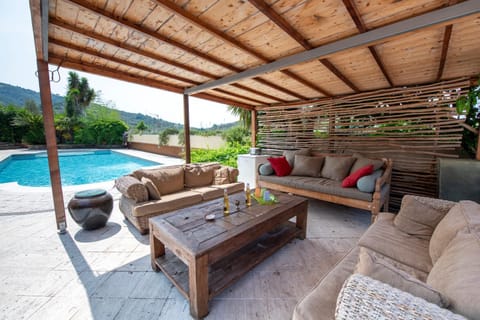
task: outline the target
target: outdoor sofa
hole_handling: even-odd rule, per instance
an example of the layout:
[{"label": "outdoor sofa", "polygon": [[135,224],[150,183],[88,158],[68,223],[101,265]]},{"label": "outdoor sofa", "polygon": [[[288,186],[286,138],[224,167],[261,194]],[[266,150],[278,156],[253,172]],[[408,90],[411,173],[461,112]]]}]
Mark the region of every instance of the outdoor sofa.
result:
[{"label": "outdoor sofa", "polygon": [[404,196],[398,215],[382,212],[360,239],[357,245],[329,272],[325,275],[305,297],[300,300],[294,310],[293,320],[328,319],[465,319],[480,319],[480,205],[472,201],[461,201],[457,203],[443,200],[408,195]]},{"label": "outdoor sofa", "polygon": [[115,185],[121,194],[119,204],[120,210],[131,223],[143,234],[149,233],[148,219],[161,214],[193,205],[206,201],[222,197],[226,188],[228,194],[244,191],[244,183],[237,182],[238,169],[214,163],[205,163],[201,164],[190,164],[169,166],[152,169],[142,169],[116,179]]},{"label": "outdoor sofa", "polygon": [[[383,206],[387,212],[388,210],[392,167],[393,163],[391,159],[384,158],[380,159],[369,158],[357,153],[352,155],[312,153],[308,148],[294,151],[284,151],[283,156],[289,165],[291,170],[280,174],[272,161],[278,160],[278,158],[269,158],[270,163],[261,164],[258,169],[257,185],[263,188],[281,191],[307,197],[371,211],[373,221]],[[369,165],[373,166],[373,173],[360,177],[349,187],[343,187],[344,180],[352,178],[356,172]]]}]

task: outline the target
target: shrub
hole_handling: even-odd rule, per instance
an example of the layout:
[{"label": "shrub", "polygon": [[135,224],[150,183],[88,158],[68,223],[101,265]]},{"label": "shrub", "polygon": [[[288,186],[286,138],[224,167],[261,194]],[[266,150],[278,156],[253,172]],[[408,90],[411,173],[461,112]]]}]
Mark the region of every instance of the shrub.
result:
[{"label": "shrub", "polygon": [[248,153],[249,149],[249,145],[229,144],[229,146],[222,148],[213,150],[207,149],[195,149],[191,151],[191,162],[211,162],[213,161],[222,163],[222,164],[234,167],[237,167],[237,158],[238,154],[243,154]]},{"label": "shrub", "polygon": [[122,144],[123,140],[123,133],[128,130],[128,126],[122,121],[118,120],[108,120],[104,119],[86,123],[80,129],[75,132],[75,143],[106,145]]}]

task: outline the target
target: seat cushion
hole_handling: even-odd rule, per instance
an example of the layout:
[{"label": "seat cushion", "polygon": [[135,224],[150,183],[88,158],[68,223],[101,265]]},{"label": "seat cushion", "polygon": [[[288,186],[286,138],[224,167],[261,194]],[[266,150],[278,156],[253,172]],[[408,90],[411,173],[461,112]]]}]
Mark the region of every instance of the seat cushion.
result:
[{"label": "seat cushion", "polygon": [[322,278],[308,294],[299,301],[294,310],[293,316],[293,320],[307,320],[330,319],[334,319],[335,315],[336,300],[344,282],[352,274],[358,259],[358,247],[356,247],[337,263],[333,269]]},{"label": "seat cushion", "polygon": [[228,194],[231,194],[244,191],[245,185],[243,182],[236,182],[232,183],[219,185],[215,185],[211,187],[221,190],[222,196],[223,194],[223,190],[226,189]]},{"label": "seat cushion", "polygon": [[203,201],[206,201],[222,197],[223,195],[223,189],[212,187],[214,186],[207,186],[209,187],[204,187],[194,188],[190,190],[192,191],[201,194]]},{"label": "seat cushion", "polygon": [[202,202],[202,196],[200,193],[191,191],[181,191],[173,194],[162,195],[162,198],[159,200],[149,201],[136,205],[133,210],[133,216],[138,217],[146,216],[151,215],[156,215],[190,206]]},{"label": "seat cushion", "polygon": [[474,228],[478,230],[480,229],[480,205],[472,201],[461,201],[454,206],[450,210],[438,224],[434,231],[430,240],[430,244],[429,253],[434,264],[436,262],[450,242],[460,230]]},{"label": "seat cushion", "polygon": [[428,273],[432,267],[432,262],[429,255],[429,241],[424,239],[418,238],[405,233],[395,227],[393,223],[393,218],[388,219],[384,218],[377,221],[372,225],[369,228],[360,239],[358,245],[362,246],[378,252],[396,261]]},{"label": "seat cushion", "polygon": [[439,292],[434,289],[426,283],[417,278],[413,275],[397,267],[393,264],[384,256],[364,247],[360,247],[359,259],[354,272],[367,276],[392,286],[403,291],[408,292],[413,295],[424,299],[441,307],[448,307],[448,300]]},{"label": "seat cushion", "polygon": [[[480,232],[471,230],[472,232],[460,231],[449,244],[435,263],[427,279],[427,283],[447,297],[450,301],[452,311],[459,313],[471,319],[480,319],[480,296],[479,292],[480,284]],[[480,216],[480,212],[476,213]]]}]

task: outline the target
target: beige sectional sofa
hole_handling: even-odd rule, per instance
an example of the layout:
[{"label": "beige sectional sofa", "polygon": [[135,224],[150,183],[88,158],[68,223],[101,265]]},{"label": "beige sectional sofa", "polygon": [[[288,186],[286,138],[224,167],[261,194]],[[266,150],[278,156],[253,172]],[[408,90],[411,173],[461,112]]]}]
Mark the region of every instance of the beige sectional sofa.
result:
[{"label": "beige sectional sofa", "polygon": [[323,319],[370,319],[373,313],[383,319],[465,319],[480,319],[480,205],[471,201],[454,202],[415,196],[404,196],[399,214],[380,213],[377,219],[359,240],[358,245],[339,262],[296,306],[293,316],[294,320]]},{"label": "beige sectional sofa", "polygon": [[186,207],[217,198],[222,197],[226,188],[229,195],[244,190],[244,183],[237,182],[238,172],[236,168],[221,165],[217,163],[204,163],[202,164],[191,164],[170,166],[153,169],[143,169],[135,171],[129,175],[123,176],[116,180],[115,185],[122,195],[119,204],[120,210],[131,223],[143,234],[149,232],[148,218]]}]

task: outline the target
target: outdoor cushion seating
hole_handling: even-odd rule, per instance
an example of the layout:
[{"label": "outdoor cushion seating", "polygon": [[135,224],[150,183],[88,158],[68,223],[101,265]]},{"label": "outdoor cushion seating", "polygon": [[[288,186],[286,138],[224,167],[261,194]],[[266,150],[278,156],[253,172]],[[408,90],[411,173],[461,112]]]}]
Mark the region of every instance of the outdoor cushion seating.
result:
[{"label": "outdoor cushion seating", "polygon": [[[257,185],[261,187],[290,193],[371,211],[373,221],[382,207],[388,208],[392,167],[392,159],[372,159],[357,153],[351,156],[331,154],[312,153],[309,149],[301,149],[296,151],[286,151],[282,153],[287,161],[279,160],[280,158],[269,158],[270,163],[260,165],[258,169],[258,178]],[[279,173],[277,168],[278,162],[290,164],[290,168],[281,167]],[[351,186],[342,188],[342,181],[344,186]]]},{"label": "outdoor cushion seating", "polygon": [[221,165],[217,163],[204,163],[202,164],[191,164],[170,166],[153,169],[146,169],[136,170],[132,174],[120,177],[116,180],[115,185],[121,194],[119,205],[120,210],[131,223],[143,234],[149,231],[148,219],[161,214],[186,207],[206,201],[222,197],[226,188],[228,194],[244,191],[244,183],[236,182],[239,171],[235,168]]},{"label": "outdoor cushion seating", "polygon": [[[480,296],[477,291],[480,286],[480,205],[471,201],[461,201],[457,203],[449,201],[408,195],[403,198],[400,211],[397,215],[382,212],[360,239],[357,245],[326,274],[305,297],[301,299],[294,309],[293,320],[321,319],[349,319],[348,310],[356,310],[355,315],[364,312],[371,314],[379,314],[388,319],[465,319],[480,319]],[[365,277],[351,277],[353,274],[360,274]],[[432,313],[439,316],[429,318]]]}]

